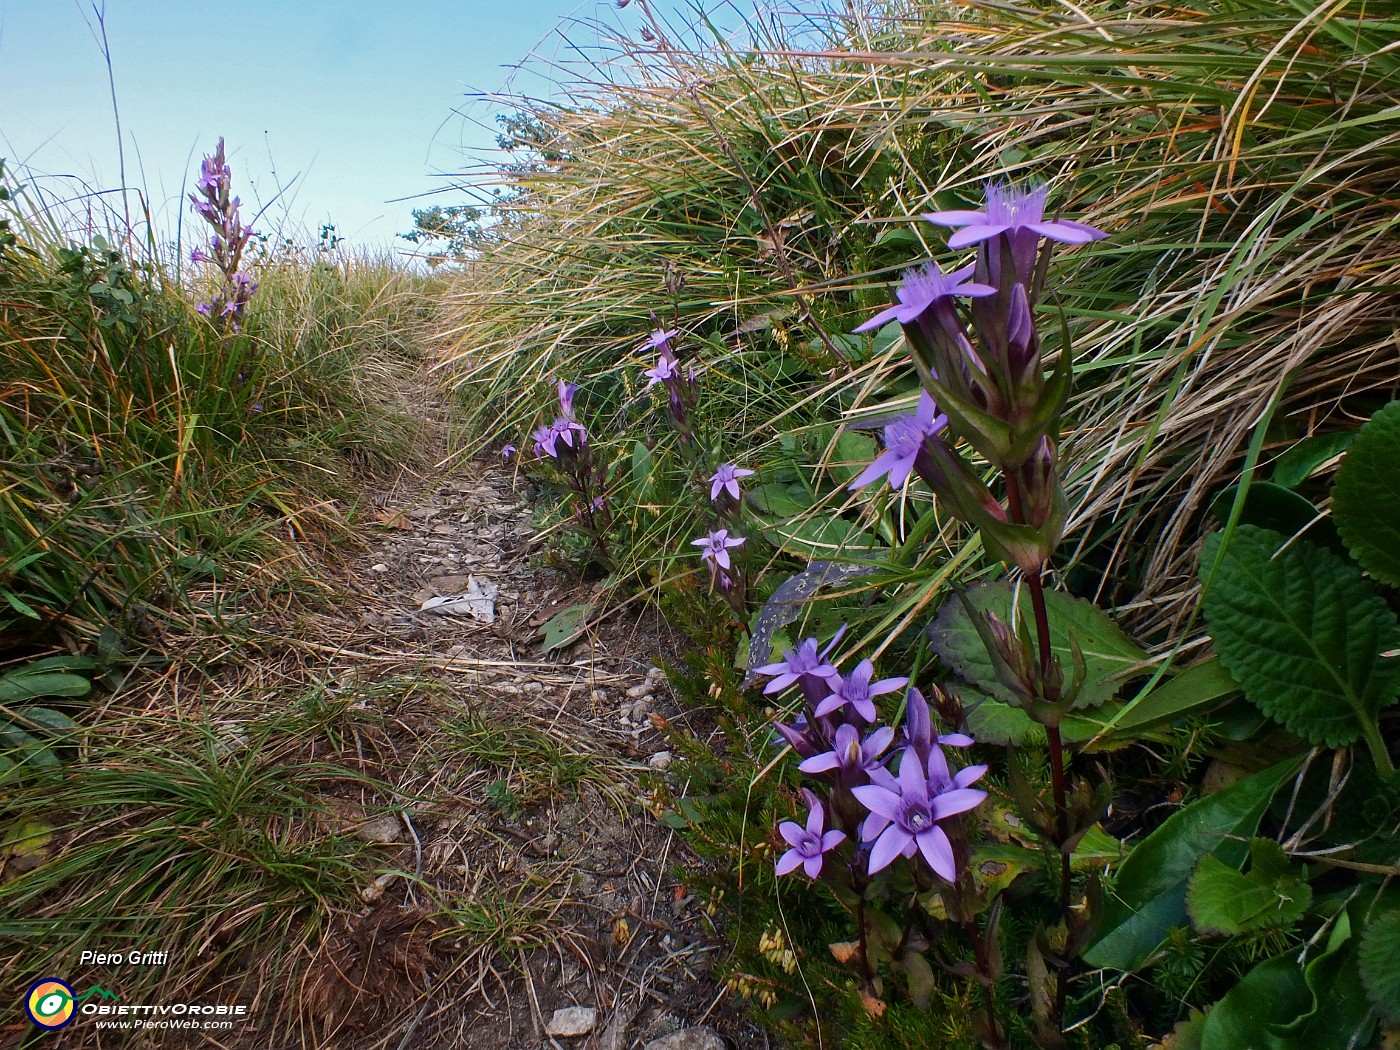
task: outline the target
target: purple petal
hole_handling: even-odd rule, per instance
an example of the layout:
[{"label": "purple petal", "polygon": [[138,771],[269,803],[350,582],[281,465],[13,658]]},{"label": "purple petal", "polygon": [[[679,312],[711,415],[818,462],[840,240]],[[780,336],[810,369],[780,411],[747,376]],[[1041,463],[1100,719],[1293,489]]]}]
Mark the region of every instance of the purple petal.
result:
[{"label": "purple petal", "polygon": [[819,717],[828,715],[844,706],[846,700],[839,694],[831,694],[820,702],[815,710],[815,715]]},{"label": "purple petal", "polygon": [[1067,244],[1080,244],[1092,242],[1108,235],[1091,227],[1063,220],[1058,221],[1029,223],[1026,227],[1046,238]]},{"label": "purple petal", "polygon": [[[780,674],[764,688],[763,693],[767,695],[782,691],[798,680],[799,675],[789,672],[785,672]],[[768,674],[773,672],[761,668],[755,673]],[[786,665],[769,665],[771,666],[782,667]]]},{"label": "purple petal", "polygon": [[813,801],[810,806],[810,810],[806,826],[806,830],[809,835],[820,836],[825,826],[825,817],[824,810],[820,802]]},{"label": "purple petal", "polygon": [[935,873],[950,883],[956,881],[956,866],[951,844],[946,834],[941,828],[935,826],[917,837],[918,848]]},{"label": "purple petal", "polygon": [[971,810],[981,803],[987,796],[987,792],[974,789],[955,788],[940,794],[932,800],[931,809],[935,820],[939,820]]},{"label": "purple petal", "polygon": [[932,223],[950,227],[986,224],[987,218],[985,211],[963,210],[948,210],[923,214],[922,218]]},{"label": "purple petal", "polygon": [[722,569],[729,570],[732,566],[731,560],[726,548],[722,547],[714,551],[714,559]]},{"label": "purple petal", "polygon": [[939,734],[937,742],[941,745],[957,747],[967,747],[972,745],[976,742],[972,737],[961,733],[954,733],[950,734]]},{"label": "purple petal", "polygon": [[859,716],[868,722],[874,722],[878,717],[878,713],[872,701],[867,697],[860,697],[850,701],[853,708]]},{"label": "purple petal", "polygon": [[901,794],[907,802],[926,802],[928,798],[928,780],[927,775],[915,756],[906,752],[899,769],[898,780]]},{"label": "purple petal", "polygon": [[879,455],[863,472],[854,479],[848,487],[848,491],[855,491],[877,480],[890,472],[899,459],[897,454],[887,450]]},{"label": "purple petal", "polygon": [[909,683],[908,677],[898,677],[878,681],[870,685],[868,691],[871,696],[885,694],[899,690]]},{"label": "purple petal", "polygon": [[782,857],[776,863],[776,874],[780,876],[788,874],[805,862],[806,858],[795,849],[791,849],[784,853]]},{"label": "purple petal", "polygon": [[1001,224],[995,225],[976,225],[963,228],[949,237],[948,244],[949,249],[958,249],[990,239],[1010,229],[1009,225]]},{"label": "purple petal", "polygon": [[830,851],[847,838],[846,833],[838,829],[834,829],[825,832],[822,836],[820,849],[824,852]]},{"label": "purple petal", "polygon": [[886,867],[912,843],[913,837],[896,825],[892,824],[885,829],[875,843],[869,858],[868,871],[872,875]]},{"label": "purple petal", "polygon": [[806,773],[818,773],[828,771],[839,767],[839,761],[834,751],[828,751],[804,760],[798,766],[799,770]]},{"label": "purple petal", "polygon": [[981,778],[988,771],[988,765],[982,765],[968,766],[958,771],[953,778],[953,784],[958,788],[964,788]]},{"label": "purple petal", "polygon": [[808,877],[815,880],[819,877],[824,861],[824,856],[819,853],[806,859],[804,863],[804,870]]},{"label": "purple petal", "polygon": [[892,306],[883,310],[853,330],[853,334],[862,334],[879,328],[898,317],[903,308],[899,306]]},{"label": "purple petal", "polygon": [[[890,820],[896,819],[901,807],[901,797],[893,791],[873,784],[852,787],[852,794],[872,813]],[[867,842],[873,836],[863,833]]]},{"label": "purple petal", "polygon": [[863,841],[868,842],[877,838],[892,822],[890,818],[877,814],[871,813],[863,821],[858,830]]}]

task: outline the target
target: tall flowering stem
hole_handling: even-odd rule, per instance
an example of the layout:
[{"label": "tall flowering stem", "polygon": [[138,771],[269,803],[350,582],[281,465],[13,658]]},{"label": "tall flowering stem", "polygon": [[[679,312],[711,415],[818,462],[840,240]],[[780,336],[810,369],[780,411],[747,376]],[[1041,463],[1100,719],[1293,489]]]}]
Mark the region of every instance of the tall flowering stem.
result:
[{"label": "tall flowering stem", "polygon": [[563,475],[574,497],[574,517],[579,528],[593,539],[598,552],[606,562],[610,559],[607,544],[606,533],[612,521],[607,495],[607,471],[594,454],[589,443],[587,429],[577,418],[574,406],[575,385],[560,379],[557,390],[560,414],[550,425],[539,427],[533,434],[535,452],[539,462],[551,462]]},{"label": "tall flowering stem", "polygon": [[220,137],[214,153],[203,158],[195,192],[188,195],[193,209],[212,229],[206,250],[198,248],[191,252],[191,262],[210,265],[221,277],[221,286],[210,301],[198,305],[197,310],[218,326],[227,326],[238,333],[248,303],[258,286],[249,275],[239,271],[247,244],[256,235],[253,229],[243,224],[240,214],[240,199],[231,193],[231,170],[226,160],[224,140]]},{"label": "tall flowering stem", "polygon": [[[1082,923],[1071,909],[1071,844],[1079,829],[1098,819],[1090,804],[1071,808],[1060,724],[1072,706],[1081,684],[1081,667],[1068,685],[1051,641],[1044,587],[1044,565],[1061,542],[1069,510],[1058,463],[1059,421],[1071,384],[1071,349],[1063,345],[1053,370],[1047,370],[1033,313],[1046,279],[1053,244],[1082,245],[1107,235],[1081,222],[1045,218],[1046,187],[988,183],[984,209],[933,212],[922,216],[931,223],[954,230],[947,243],[953,249],[976,247],[975,262],[946,274],[935,263],[907,272],[892,305],[856,329],[867,332],[893,321],[901,324],[924,390],[917,412],[885,427],[887,449],[851,486],[858,489],[885,476],[895,489],[917,474],[951,514],[979,528],[987,551],[1021,572],[1030,594],[1036,638],[1022,638],[995,618],[967,607],[996,667],[998,679],[1010,686],[1017,704],[1045,728],[1050,760],[1055,825],[1040,831],[1055,845],[1060,859],[1059,902],[1067,946]],[[1000,472],[1005,485],[1005,501],[995,495],[955,449],[954,436],[973,448]],[[1065,999],[1065,967],[1056,967],[1054,1022],[1058,1030]]]}]

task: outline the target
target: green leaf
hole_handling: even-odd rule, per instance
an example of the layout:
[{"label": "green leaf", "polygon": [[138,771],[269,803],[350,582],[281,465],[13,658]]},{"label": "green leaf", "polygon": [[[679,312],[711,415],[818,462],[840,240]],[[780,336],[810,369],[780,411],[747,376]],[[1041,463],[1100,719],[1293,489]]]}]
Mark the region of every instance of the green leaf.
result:
[{"label": "green leaf", "polygon": [[[1308,541],[1344,556],[1346,551],[1332,521],[1312,503],[1301,495],[1275,484],[1255,481],[1248,487],[1237,524],[1254,526],[1278,532],[1287,538],[1301,533]],[[1238,493],[1239,485],[1232,485],[1219,494],[1211,504],[1210,511],[1222,525],[1227,525]]]},{"label": "green leaf", "polygon": [[566,608],[555,615],[541,627],[539,634],[543,641],[543,648],[547,651],[563,647],[577,640],[583,633],[586,628],[591,608],[589,604],[576,604]]},{"label": "green leaf", "polygon": [[32,698],[49,696],[78,697],[86,696],[91,688],[90,679],[63,671],[51,671],[39,666],[35,663],[0,676],[0,704],[15,704]]},{"label": "green leaf", "polygon": [[1243,873],[1212,855],[1202,857],[1189,883],[1186,903],[1193,924],[1200,933],[1231,936],[1273,927],[1290,925],[1302,917],[1313,900],[1311,889],[1291,864],[1282,847],[1273,839],[1255,838],[1249,843],[1250,865],[1249,873]]},{"label": "green leaf", "polygon": [[749,493],[749,498],[763,514],[772,516],[779,519],[791,519],[806,512],[812,505],[812,498],[802,485],[778,482],[768,482],[755,486]]},{"label": "green leaf", "polygon": [[1186,669],[1160,684],[1145,697],[1130,707],[1114,728],[1114,735],[1133,736],[1157,726],[1171,724],[1189,716],[1211,710],[1240,693],[1240,687],[1220,663],[1218,657],[1211,658]]},{"label": "green leaf", "polygon": [[764,535],[777,547],[810,560],[821,560],[843,555],[868,554],[875,546],[870,542],[874,537],[863,526],[839,517],[825,517],[819,516],[800,521],[792,521],[771,525],[764,529]]},{"label": "green leaf", "polygon": [[[1395,615],[1351,563],[1301,540],[1275,556],[1284,540],[1280,534],[1242,525],[1224,552],[1214,583],[1205,598],[1204,610],[1221,663],[1240,684],[1248,700],[1288,729],[1311,742],[1332,747],[1347,745],[1365,734],[1380,768],[1391,768],[1374,722],[1380,710],[1394,701],[1400,688],[1400,661],[1380,655],[1400,646],[1400,630]],[[1212,563],[1221,542],[1219,533],[1208,537],[1202,552],[1202,566]]]},{"label": "green leaf", "polygon": [[[975,699],[964,695],[967,711],[968,730],[979,742],[991,744],[1006,744],[1043,746],[1047,741],[1044,727],[1035,722],[1022,710],[1001,701],[992,699]],[[1061,723],[1061,736],[1064,743],[1080,743],[1093,739],[1104,732],[1110,719],[1119,709],[1119,705],[1111,701],[1091,711],[1084,711],[1068,714]]]},{"label": "green leaf", "polygon": [[1245,838],[1252,836],[1275,791],[1298,767],[1298,759],[1289,759],[1180,809],[1136,846],[1121,867],[1105,899],[1099,939],[1082,954],[1087,965],[1136,971],[1155,953],[1169,929],[1186,924],[1186,898],[1188,880],[1202,857],[1213,854],[1226,864],[1241,865],[1246,853]]},{"label": "green leaf", "polygon": [[1303,439],[1280,455],[1273,465],[1272,478],[1274,483],[1285,488],[1295,488],[1309,477],[1320,465],[1348,449],[1356,438],[1357,432],[1353,430],[1319,435]]},{"label": "green leaf", "polygon": [[1332,512],[1338,529],[1348,549],[1365,570],[1377,579],[1393,586],[1400,586],[1400,401],[1395,401],[1378,411],[1360,430],[1340,468],[1332,492]]},{"label": "green leaf", "polygon": [[1338,916],[1323,950],[1300,969],[1296,951],[1267,960],[1256,966],[1208,1012],[1200,1044],[1210,1050],[1350,1050],[1368,1045],[1376,1022],[1360,983],[1349,914],[1344,910]]},{"label": "green leaf", "polygon": [[25,728],[44,730],[55,733],[66,734],[79,730],[77,724],[65,714],[46,707],[31,707],[20,708],[14,712],[17,718],[31,724]]},{"label": "green leaf", "polygon": [[905,950],[894,963],[894,968],[903,971],[907,978],[910,998],[917,1009],[921,1011],[928,1011],[931,997],[937,987],[935,975],[927,959],[921,954],[912,950]]},{"label": "green leaf", "polygon": [[1400,1022],[1400,910],[1391,910],[1371,919],[1363,932],[1359,950],[1360,974],[1369,999],[1379,1012],[1390,1022]]},{"label": "green leaf", "polygon": [[[1058,655],[1068,680],[1073,665],[1070,638],[1071,631],[1082,651],[1086,667],[1086,680],[1075,707],[1097,706],[1117,695],[1123,677],[1147,659],[1147,654],[1095,605],[1060,592],[1048,590],[1045,594],[1052,650]],[[1014,698],[996,679],[991,658],[961,602],[955,597],[947,601],[927,631],[934,650],[943,662],[980,692],[1007,703]],[[1005,623],[1012,624],[1013,586],[1005,580],[972,587],[965,596],[980,613],[993,613]],[[1030,595],[1023,591],[1019,599],[1027,622],[1031,623]]]},{"label": "green leaf", "polygon": [[640,498],[650,491],[650,484],[652,464],[652,452],[642,441],[636,441],[633,445],[631,459],[631,468],[632,480],[635,494]]}]

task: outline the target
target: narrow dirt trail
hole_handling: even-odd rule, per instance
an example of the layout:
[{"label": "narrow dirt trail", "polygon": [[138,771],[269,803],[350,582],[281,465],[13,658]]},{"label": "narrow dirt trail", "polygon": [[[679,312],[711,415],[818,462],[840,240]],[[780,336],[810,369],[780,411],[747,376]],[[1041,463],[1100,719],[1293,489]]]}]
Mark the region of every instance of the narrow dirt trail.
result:
[{"label": "narrow dirt trail", "polygon": [[[362,892],[363,909],[336,917],[301,994],[309,1028],[322,1045],[489,1050],[581,1046],[590,1050],[720,1050],[719,1036],[746,1050],[768,1042],[735,1013],[711,972],[725,948],[712,922],[675,875],[687,861],[680,841],[649,812],[652,787],[669,765],[665,738],[653,718],[687,724],[651,656],[676,644],[653,612],[615,616],[565,650],[541,653],[538,626],[561,609],[590,597],[591,585],[542,565],[522,482],[506,466],[463,465],[410,469],[372,495],[376,509],[366,549],[347,554],[327,574],[338,590],[321,612],[302,616],[289,646],[320,662],[333,687],[363,692],[380,729],[359,746],[365,770],[393,788],[392,798],[344,802],[342,815],[356,834],[380,844],[390,870]],[[446,408],[437,396],[413,394],[413,412],[423,420],[421,447],[445,452]],[[495,591],[494,617],[422,608],[427,601],[466,593],[474,581],[478,590]]]}]

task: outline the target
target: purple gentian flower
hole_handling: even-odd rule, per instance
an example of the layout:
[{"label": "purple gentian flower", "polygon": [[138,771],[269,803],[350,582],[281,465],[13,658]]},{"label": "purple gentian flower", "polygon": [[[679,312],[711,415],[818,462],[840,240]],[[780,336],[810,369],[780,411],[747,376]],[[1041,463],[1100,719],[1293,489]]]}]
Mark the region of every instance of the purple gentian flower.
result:
[{"label": "purple gentian flower", "polygon": [[[804,759],[813,757],[819,754],[826,741],[831,738],[830,723],[825,719],[810,722],[805,714],[799,714],[790,726],[776,721],[773,726],[776,733]],[[773,746],[781,746],[781,741],[773,741]]]},{"label": "purple gentian flower", "polygon": [[659,329],[652,332],[642,349],[658,349],[664,351],[669,351],[669,341],[679,335],[679,329],[666,331]]},{"label": "purple gentian flower", "polygon": [[517,453],[518,449],[514,444],[508,443],[501,450],[500,455],[503,460],[509,460]]},{"label": "purple gentian flower", "polygon": [[1009,183],[986,183],[985,187],[986,203],[984,211],[954,210],[926,213],[922,217],[931,223],[960,229],[949,238],[948,247],[957,249],[988,240],[1002,233],[1009,233],[1014,237],[1018,231],[1029,230],[1048,239],[1070,244],[1082,244],[1109,236],[1103,231],[1088,225],[1068,220],[1044,221],[1043,217],[1048,188],[1044,183],[1028,186],[1019,186]]},{"label": "purple gentian flower", "polygon": [[793,821],[786,821],[780,824],[779,832],[791,848],[780,857],[776,865],[776,873],[781,876],[791,872],[801,865],[809,878],[816,879],[820,874],[824,861],[824,855],[845,840],[846,834],[839,830],[825,830],[825,813],[821,802],[809,791],[804,788],[803,793],[809,807],[809,814],[805,828]]},{"label": "purple gentian flower", "polygon": [[[912,857],[916,851],[922,854],[935,873],[950,883],[956,881],[956,867],[951,843],[938,822],[972,809],[986,798],[986,792],[959,786],[953,778],[944,783],[936,778],[932,784],[924,764],[906,750],[894,786],[862,785],[850,789],[871,814],[862,824],[861,840],[873,843],[869,860],[869,871],[872,875],[886,867],[898,856]],[[982,773],[973,766],[973,775],[965,780],[974,779]]]},{"label": "purple gentian flower", "polygon": [[213,262],[215,260],[199,248],[195,248],[190,253],[190,262],[193,264],[201,264]]},{"label": "purple gentian flower", "polygon": [[667,384],[680,375],[679,361],[669,348],[663,346],[656,364],[653,368],[643,371],[649,380],[646,389],[650,388],[659,383]]},{"label": "purple gentian flower", "polygon": [[691,545],[701,547],[702,560],[711,561],[721,569],[730,570],[732,565],[728,550],[741,545],[745,542],[745,537],[730,537],[727,529],[719,529],[700,539],[692,541]]},{"label": "purple gentian flower", "polygon": [[832,685],[832,693],[815,708],[816,716],[828,715],[842,707],[848,705],[865,721],[872,722],[878,717],[871,697],[896,691],[908,684],[908,677],[891,678],[872,683],[873,665],[869,659],[865,659],[847,676],[838,677]]},{"label": "purple gentian flower", "polygon": [[557,444],[561,441],[571,451],[577,451],[583,448],[587,442],[586,431],[582,424],[559,417],[552,425],[539,427],[533,434],[537,458],[558,458],[561,454]]},{"label": "purple gentian flower", "polygon": [[864,773],[881,764],[880,757],[894,740],[894,730],[884,726],[875,730],[862,740],[855,726],[844,723],[836,729],[833,749],[802,760],[798,767],[804,773],[819,773],[837,769],[845,773]]},{"label": "purple gentian flower", "polygon": [[210,317],[212,310],[210,303],[200,303],[196,305],[196,312],[205,317]]},{"label": "purple gentian flower", "polygon": [[907,271],[896,293],[899,303],[883,310],[854,330],[857,334],[880,328],[893,319],[903,325],[912,323],[940,299],[955,296],[981,297],[995,294],[996,289],[986,285],[968,281],[975,269],[975,265],[969,265],[945,275],[934,261],[923,267]]},{"label": "purple gentian flower", "polygon": [[740,491],[738,479],[754,475],[755,471],[749,469],[736,467],[729,464],[722,464],[710,479],[711,485],[710,500],[718,500],[721,491],[726,489],[735,500],[740,499]]},{"label": "purple gentian flower", "polygon": [[887,474],[891,488],[898,489],[906,483],[914,467],[915,461],[926,439],[935,436],[947,426],[947,415],[938,414],[936,404],[925,390],[920,396],[916,411],[912,414],[899,417],[884,427],[886,451],[881,454],[849,485],[849,490],[857,490]]},{"label": "purple gentian flower", "polygon": [[818,653],[818,641],[813,637],[803,641],[796,650],[785,650],[782,661],[755,668],[756,674],[777,676],[764,688],[764,695],[780,692],[800,679],[808,677],[822,680],[830,688],[830,679],[840,679],[839,671],[827,661],[827,657],[845,633],[844,624],[824,650]]}]

